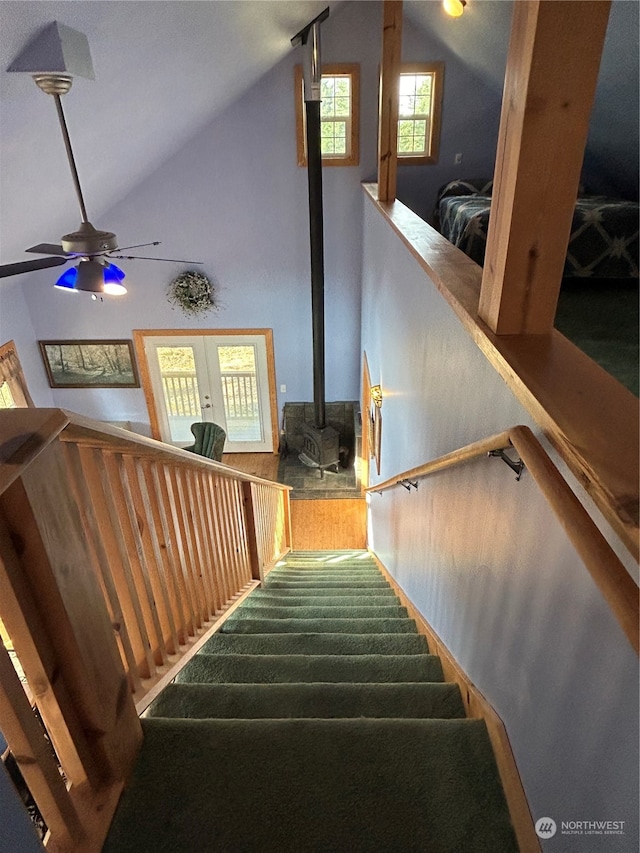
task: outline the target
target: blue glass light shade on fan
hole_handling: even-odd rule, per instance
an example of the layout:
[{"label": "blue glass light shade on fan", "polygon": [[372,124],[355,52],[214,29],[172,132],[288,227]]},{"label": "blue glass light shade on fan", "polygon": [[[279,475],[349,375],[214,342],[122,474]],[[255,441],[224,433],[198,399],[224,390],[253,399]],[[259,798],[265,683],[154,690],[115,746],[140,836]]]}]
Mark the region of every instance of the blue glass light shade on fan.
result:
[{"label": "blue glass light shade on fan", "polygon": [[69,291],[76,292],[81,291],[94,293],[104,293],[110,295],[121,295],[127,292],[122,282],[125,277],[124,272],[114,264],[91,260],[84,260],[79,262],[78,267],[73,267],[65,271],[56,282],[55,287]]},{"label": "blue glass light shade on fan", "polygon": [[75,285],[78,274],[77,270],[74,266],[68,269],[59,277],[54,286],[56,288],[66,290],[72,292],[76,292]]}]

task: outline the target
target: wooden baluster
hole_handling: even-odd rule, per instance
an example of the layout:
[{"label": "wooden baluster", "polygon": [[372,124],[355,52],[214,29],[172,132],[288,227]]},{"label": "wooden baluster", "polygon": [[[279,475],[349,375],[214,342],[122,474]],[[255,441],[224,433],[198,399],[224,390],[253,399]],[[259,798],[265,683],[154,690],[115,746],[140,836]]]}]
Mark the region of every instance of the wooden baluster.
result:
[{"label": "wooden baluster", "polygon": [[210,593],[209,608],[211,615],[215,615],[221,609],[221,604],[217,580],[210,521],[207,504],[206,491],[206,476],[204,471],[194,471],[196,497],[199,514],[199,522],[201,533],[201,539],[204,555],[204,562],[203,566],[207,577]]},{"label": "wooden baluster", "polygon": [[182,550],[181,554],[183,573],[190,593],[194,615],[196,628],[201,629],[206,618],[197,580],[197,573],[190,530],[189,515],[186,499],[182,471],[175,466],[170,466],[169,472],[175,504],[176,516],[182,543]]},{"label": "wooden baluster", "polygon": [[149,497],[149,510],[151,514],[154,549],[157,549],[157,559],[165,578],[165,585],[169,611],[175,636],[173,641],[176,645],[176,655],[179,650],[179,645],[186,644],[187,632],[185,626],[185,613],[177,584],[172,541],[168,527],[165,504],[163,504],[159,478],[158,465],[148,460],[139,461],[139,476],[144,479],[146,491]]},{"label": "wooden baluster", "polygon": [[144,576],[138,547],[139,531],[135,510],[132,505],[129,491],[124,482],[121,456],[105,451],[103,457],[105,484],[105,496],[111,507],[110,516],[107,520],[113,527],[118,543],[127,590],[134,605],[141,635],[144,639],[146,649],[145,660],[149,675],[142,677],[154,677],[157,665],[162,665],[163,660],[160,650],[160,639],[161,633],[153,603],[153,596]]},{"label": "wooden baluster", "polygon": [[229,533],[231,549],[231,554],[233,570],[237,591],[241,590],[244,586],[244,582],[242,574],[242,568],[239,555],[239,547],[237,535],[237,518],[235,514],[235,510],[231,486],[229,480],[225,478],[222,484],[225,500],[226,514],[229,524]]},{"label": "wooden baluster", "polygon": [[[141,511],[142,498],[139,492],[134,461],[130,455],[115,454],[110,457],[115,462],[114,473],[117,467],[117,481],[121,489],[128,524],[123,524],[123,531],[127,540],[127,546],[134,578],[147,624],[148,632],[151,639],[155,665],[160,666],[166,665],[167,657],[161,615],[162,598],[158,597],[151,579],[154,572],[154,557],[151,547],[145,547],[146,527]],[[152,565],[147,561],[150,557]]]},{"label": "wooden baluster", "polygon": [[190,522],[189,526],[194,557],[194,561],[204,621],[209,621],[210,617],[215,611],[212,602],[213,596],[209,577],[207,552],[207,548],[203,535],[203,529],[201,511],[202,510],[197,483],[196,471],[185,471],[185,492]]},{"label": "wooden baluster", "polygon": [[205,495],[210,522],[210,527],[212,534],[216,567],[216,573],[220,589],[222,607],[231,599],[231,589],[226,567],[226,560],[218,512],[219,508],[216,503],[216,487],[217,477],[207,471]]},{"label": "wooden baluster", "polygon": [[168,527],[167,532],[172,543],[172,552],[174,557],[175,577],[180,592],[179,596],[185,611],[187,633],[193,637],[197,632],[197,614],[186,564],[186,551],[182,536],[181,514],[175,492],[171,466],[163,465],[158,477],[158,485],[162,494],[164,506],[166,507],[166,514]]},{"label": "wooden baluster", "polygon": [[[90,449],[68,443],[62,446],[67,459],[73,487],[82,520],[88,546],[92,549],[95,564],[99,572],[99,578],[114,630],[120,646],[122,658],[134,693],[140,690],[141,684],[136,654],[132,643],[127,624],[136,619],[132,616],[128,621],[125,617],[121,601],[111,568],[109,556],[109,545],[115,545],[115,540],[111,543],[105,542],[97,519],[103,507],[99,501],[101,490],[100,478],[97,474],[94,462],[97,452]],[[98,510],[93,499],[98,499]]]},{"label": "wooden baluster", "polygon": [[154,669],[153,657],[151,653],[151,645],[131,574],[130,568],[119,526],[114,521],[117,514],[105,465],[105,454],[100,451],[81,447],[80,452],[84,472],[90,492],[94,517],[105,555],[104,573],[110,575],[115,588],[135,659],[134,678],[150,678]]},{"label": "wooden baluster", "polygon": [[178,650],[177,636],[168,597],[167,581],[157,535],[154,515],[151,508],[151,501],[140,462],[135,460],[133,456],[128,455],[123,458],[124,471],[133,509],[135,507],[137,526],[133,530],[147,593],[151,594],[156,616],[156,629],[160,634],[161,643],[160,648],[162,663],[166,663],[168,654],[175,654]]},{"label": "wooden baluster", "polygon": [[237,593],[238,589],[237,581],[234,570],[233,555],[224,490],[224,478],[215,475],[214,484],[215,488],[214,493],[216,512],[220,533],[220,540],[222,545],[224,557],[224,570],[227,581],[227,586],[229,593],[228,602]]}]

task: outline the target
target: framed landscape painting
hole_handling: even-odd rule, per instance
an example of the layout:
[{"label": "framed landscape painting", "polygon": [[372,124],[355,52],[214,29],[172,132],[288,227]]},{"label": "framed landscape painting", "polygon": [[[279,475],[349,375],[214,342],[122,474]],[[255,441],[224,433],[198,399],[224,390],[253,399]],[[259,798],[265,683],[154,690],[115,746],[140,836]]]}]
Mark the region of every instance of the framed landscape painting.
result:
[{"label": "framed landscape painting", "polygon": [[131,340],[64,340],[60,341],[38,341],[50,386],[54,388],[111,388],[140,387]]}]

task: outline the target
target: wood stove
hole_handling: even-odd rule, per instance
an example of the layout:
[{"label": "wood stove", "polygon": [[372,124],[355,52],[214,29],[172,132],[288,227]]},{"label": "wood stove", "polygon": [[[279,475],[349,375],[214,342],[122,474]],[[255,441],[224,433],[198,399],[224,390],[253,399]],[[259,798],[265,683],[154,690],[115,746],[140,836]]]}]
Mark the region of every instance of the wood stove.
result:
[{"label": "wood stove", "polygon": [[298,457],[307,467],[319,468],[321,478],[324,477],[325,470],[333,468],[337,473],[339,460],[339,433],[332,426],[326,426],[319,428],[314,424],[303,423],[303,445]]}]

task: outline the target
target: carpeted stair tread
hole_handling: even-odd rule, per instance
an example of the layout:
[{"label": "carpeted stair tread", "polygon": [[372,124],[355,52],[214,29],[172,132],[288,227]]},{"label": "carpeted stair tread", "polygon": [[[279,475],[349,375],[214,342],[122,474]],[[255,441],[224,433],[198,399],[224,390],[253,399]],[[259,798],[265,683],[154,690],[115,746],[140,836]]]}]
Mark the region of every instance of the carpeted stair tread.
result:
[{"label": "carpeted stair tread", "polygon": [[218,684],[186,684],[176,683],[168,685],[147,711],[147,716],[185,718],[236,718],[240,719],[317,718],[434,718],[449,719],[466,717],[458,685],[448,683],[426,682],[402,683],[324,683]]},{"label": "carpeted stair tread", "polygon": [[236,617],[247,618],[271,618],[276,619],[299,618],[311,619],[322,618],[406,618],[408,613],[406,608],[398,604],[391,604],[383,606],[308,606],[279,606],[270,604],[263,606],[241,606],[236,612]]},{"label": "carpeted stair tread", "polygon": [[255,595],[260,590],[256,590],[243,602],[242,609],[272,605],[291,607],[307,606],[338,607],[352,606],[381,607],[389,607],[400,606],[400,600],[395,596],[351,596],[346,600],[340,596],[311,596],[307,595],[295,596],[283,596],[282,591],[264,592],[260,595]]},{"label": "carpeted stair tread", "polygon": [[155,700],[142,721],[145,738],[134,774],[121,799],[103,853],[345,853],[510,853],[518,850],[484,722],[466,719],[461,693],[456,684],[445,683],[440,658],[429,654],[428,644],[367,551],[297,552],[286,556],[268,576],[264,587],[253,592]]},{"label": "carpeted stair tread", "polygon": [[175,679],[177,683],[232,683],[321,682],[348,682],[371,683],[431,681],[440,682],[444,680],[440,658],[431,655],[291,655],[207,654],[199,653],[188,662]]},{"label": "carpeted stair tread", "polygon": [[309,619],[290,618],[286,619],[261,619],[239,618],[234,615],[224,623],[221,630],[225,633],[358,633],[366,634],[373,633],[418,633],[415,623],[412,619],[400,618],[375,618],[365,619],[331,618]]},{"label": "carpeted stair tread", "polygon": [[212,654],[286,654],[333,654],[387,654],[398,655],[429,654],[428,645],[425,636],[417,634],[354,634],[311,633],[301,634],[290,633],[280,634],[235,634],[215,633],[203,646],[200,652]]},{"label": "carpeted stair tread", "polygon": [[277,565],[295,566],[297,565],[322,566],[333,567],[348,564],[369,566],[370,565],[377,566],[376,562],[372,554],[366,551],[338,552],[314,551],[295,551],[288,554]]},{"label": "carpeted stair tread", "polygon": [[370,569],[342,567],[333,570],[319,569],[273,569],[268,574],[268,578],[278,578],[289,577],[293,579],[314,579],[318,578],[335,579],[340,579],[346,577],[352,577],[364,580],[371,579],[384,579],[379,570],[375,568]]},{"label": "carpeted stair tread", "polygon": [[391,589],[389,582],[383,579],[379,580],[353,581],[347,578],[340,580],[278,580],[272,581],[267,577],[264,588],[267,589],[337,589],[348,588],[352,589],[356,585],[364,589]]},{"label": "carpeted stair tread", "polygon": [[394,590],[390,587],[375,587],[370,589],[366,589],[356,586],[350,587],[344,587],[319,589],[313,588],[294,589],[280,588],[269,590],[268,588],[258,589],[251,593],[251,597],[266,595],[271,596],[276,595],[286,597],[331,597],[338,598],[342,596],[349,597],[387,597],[395,600],[397,597]]},{"label": "carpeted stair tread", "polygon": [[263,853],[391,853],[512,853],[517,847],[485,726],[479,720],[315,720],[179,720],[143,719],[144,741],[131,781],[123,794],[102,853],[246,853],[252,851]]},{"label": "carpeted stair tread", "polygon": [[274,576],[271,572],[267,577],[265,583],[267,588],[273,583],[294,583],[313,584],[316,586],[320,586],[324,584],[343,583],[351,586],[357,586],[361,584],[378,584],[384,587],[389,585],[387,580],[378,574],[368,574],[364,576],[347,572],[341,572],[330,575],[323,574],[319,575],[309,573],[298,575],[293,575],[289,573],[282,573]]}]

